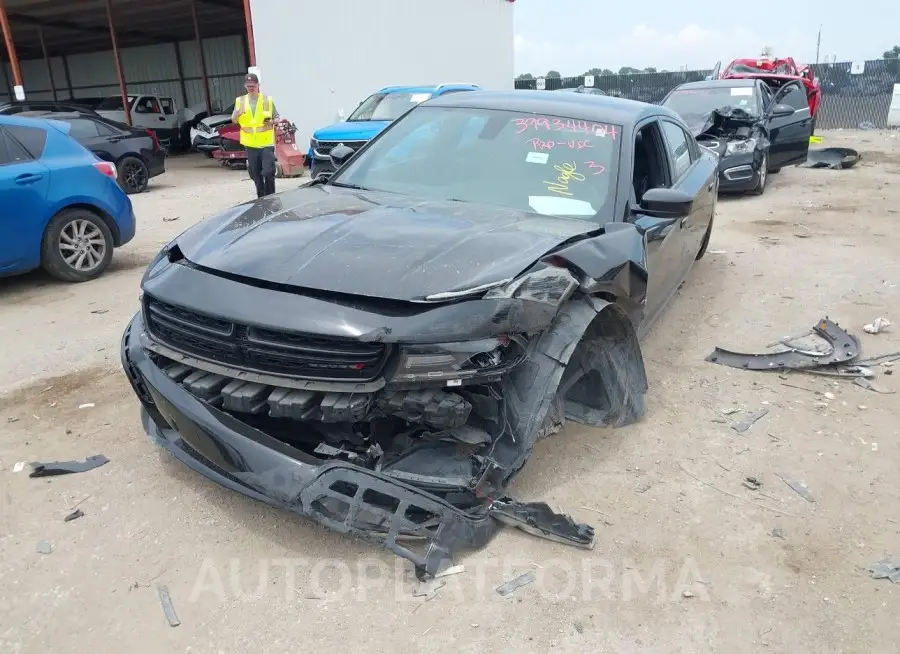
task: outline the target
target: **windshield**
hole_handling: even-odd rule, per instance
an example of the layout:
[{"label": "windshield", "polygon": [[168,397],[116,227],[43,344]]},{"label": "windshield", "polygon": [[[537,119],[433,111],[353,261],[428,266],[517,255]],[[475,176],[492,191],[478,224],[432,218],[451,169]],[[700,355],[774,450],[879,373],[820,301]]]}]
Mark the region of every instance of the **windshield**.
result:
[{"label": "windshield", "polygon": [[420,103],[431,98],[431,93],[425,92],[418,93],[376,93],[365,100],[351,115],[347,120],[351,122],[362,121],[391,121],[395,120],[408,110]]},{"label": "windshield", "polygon": [[610,214],[615,195],[621,127],[564,117],[523,114],[504,110],[421,106],[409,113],[382,134],[332,178],[332,184],[408,195],[427,200],[445,200],[480,203],[551,216],[562,216],[593,220],[599,213]]},{"label": "windshield", "polygon": [[[101,101],[97,107],[97,110],[106,111],[123,111],[124,107],[121,96],[110,96]],[[128,95],[128,99],[129,105],[134,102],[135,96]]]},{"label": "windshield", "polygon": [[769,75],[776,74],[789,75],[793,73],[789,65],[783,63],[775,64],[770,64],[770,67],[755,66],[743,63],[733,63],[726,73],[743,74],[758,74]]},{"label": "windshield", "polygon": [[664,105],[679,114],[688,125],[694,125],[705,122],[713,111],[725,107],[732,107],[744,110],[751,116],[758,116],[759,108],[754,93],[754,87],[748,86],[724,87],[715,87],[684,89],[675,90],[665,101]]}]

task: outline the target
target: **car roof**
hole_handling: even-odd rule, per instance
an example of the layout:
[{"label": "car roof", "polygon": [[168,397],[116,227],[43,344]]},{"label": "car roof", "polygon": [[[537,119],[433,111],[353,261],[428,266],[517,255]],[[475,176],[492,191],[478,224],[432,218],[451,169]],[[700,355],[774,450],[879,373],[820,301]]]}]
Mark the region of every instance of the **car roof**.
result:
[{"label": "car roof", "polygon": [[25,116],[23,118],[21,114],[7,115],[0,114],[0,126],[9,125],[44,128],[47,124],[44,118],[55,115],[49,112],[42,112],[39,116],[31,117]]},{"label": "car roof", "polygon": [[757,86],[758,81],[756,78],[728,78],[722,79],[705,80],[685,83],[677,86],[675,90],[682,89],[722,88],[749,87]]},{"label": "car roof", "polygon": [[617,125],[627,127],[647,117],[660,115],[679,120],[679,115],[665,107],[622,98],[579,93],[560,93],[553,91],[516,90],[512,91],[476,91],[465,93],[443,95],[428,101],[425,106],[459,107],[483,109],[497,109],[532,114],[543,114]]},{"label": "car roof", "polygon": [[475,85],[466,83],[456,83],[448,84],[444,84],[409,86],[390,86],[382,88],[377,92],[386,94],[401,93],[433,93],[437,91],[439,87],[443,89],[462,89],[473,90],[479,88]]}]

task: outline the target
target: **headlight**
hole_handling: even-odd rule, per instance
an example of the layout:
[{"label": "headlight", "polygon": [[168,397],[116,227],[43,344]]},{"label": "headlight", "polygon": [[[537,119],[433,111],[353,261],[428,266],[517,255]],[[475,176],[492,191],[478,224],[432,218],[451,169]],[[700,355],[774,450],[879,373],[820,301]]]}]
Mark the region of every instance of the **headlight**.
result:
[{"label": "headlight", "polygon": [[756,146],[757,141],[753,138],[749,138],[742,141],[729,141],[726,146],[726,156],[728,155],[744,153],[752,153]]},{"label": "headlight", "polygon": [[519,363],[524,357],[526,343],[522,337],[501,335],[497,337],[471,341],[430,345],[401,346],[399,361],[395,372],[391,379],[395,382],[430,381],[443,381],[448,386],[461,386],[464,380],[479,377],[488,377],[504,373]]},{"label": "headlight", "polygon": [[197,126],[198,130],[205,133],[209,133],[210,132],[210,128],[206,124],[201,122],[197,124]]},{"label": "headlight", "polygon": [[318,146],[318,141],[315,139],[310,139],[310,148],[312,149],[316,149]]}]

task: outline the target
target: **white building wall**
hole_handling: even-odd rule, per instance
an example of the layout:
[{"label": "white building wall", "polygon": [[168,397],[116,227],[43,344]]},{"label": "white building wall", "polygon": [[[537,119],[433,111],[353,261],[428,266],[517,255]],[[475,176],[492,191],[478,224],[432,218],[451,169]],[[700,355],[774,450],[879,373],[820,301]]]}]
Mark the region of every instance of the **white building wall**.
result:
[{"label": "white building wall", "polygon": [[346,117],[367,96],[384,86],[467,82],[494,89],[513,89],[514,82],[513,3],[506,0],[330,0],[326,2],[298,2],[294,0],[251,0],[256,57],[264,92],[273,95],[280,114],[297,124],[299,139],[307,140],[315,129],[335,122],[341,109]]},{"label": "white building wall", "polygon": [[[178,70],[175,44],[161,44],[121,49],[123,70],[129,93],[150,93],[173,97],[180,106],[205,105],[198,46],[194,40],[179,43],[187,100],[185,105]],[[232,105],[235,97],[243,92],[243,76],[246,72],[247,64],[242,35],[204,39],[203,46],[213,105],[225,107]],[[74,55],[67,57],[74,97],[81,97],[119,94],[113,52],[108,50],[98,52]],[[53,99],[45,61],[41,59],[19,61],[27,99]],[[52,57],[53,79],[59,99],[70,97],[62,57]],[[13,77],[10,67],[7,63],[0,76],[0,101],[7,100]],[[9,82],[7,86],[2,73],[6,74]]]}]

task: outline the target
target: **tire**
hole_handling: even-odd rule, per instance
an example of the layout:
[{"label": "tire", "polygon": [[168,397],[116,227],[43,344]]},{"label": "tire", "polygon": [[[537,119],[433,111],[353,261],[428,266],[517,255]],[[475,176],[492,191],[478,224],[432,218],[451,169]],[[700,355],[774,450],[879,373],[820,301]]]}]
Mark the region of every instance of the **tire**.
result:
[{"label": "tire", "polygon": [[49,223],[45,231],[41,247],[41,265],[47,273],[59,280],[76,283],[88,281],[98,277],[106,270],[112,258],[114,242],[111,230],[100,216],[86,209],[69,209],[59,212]]},{"label": "tire", "polygon": [[813,117],[811,123],[811,129],[810,136],[812,136],[815,134],[816,122],[816,117]]},{"label": "tire", "polygon": [[779,168],[775,168],[771,169],[768,171],[770,175],[773,174],[779,174],[777,173],[781,172],[782,168],[778,167]]},{"label": "tire", "polygon": [[141,159],[131,156],[126,156],[117,163],[118,179],[119,185],[125,193],[130,195],[140,193],[146,190],[149,182],[149,172],[146,165]]},{"label": "tire", "polygon": [[768,153],[764,153],[762,162],[759,167],[759,179],[755,188],[751,190],[751,195],[761,196],[765,192],[768,176]]}]

